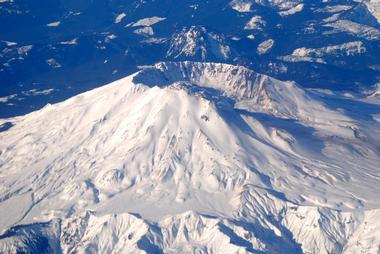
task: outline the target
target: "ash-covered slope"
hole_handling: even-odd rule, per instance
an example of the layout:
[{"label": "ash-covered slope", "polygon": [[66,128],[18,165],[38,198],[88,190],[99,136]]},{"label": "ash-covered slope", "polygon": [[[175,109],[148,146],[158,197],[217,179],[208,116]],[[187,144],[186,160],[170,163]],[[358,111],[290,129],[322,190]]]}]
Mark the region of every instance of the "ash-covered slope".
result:
[{"label": "ash-covered slope", "polygon": [[184,62],[175,63],[171,62],[148,66],[131,76],[21,117],[2,120],[2,127],[9,126],[0,135],[0,226],[3,233],[0,237],[0,252],[59,253],[122,253],[127,249],[134,253],[358,253],[377,253],[379,248],[380,218],[380,174],[378,167],[380,161],[379,102],[377,96],[339,94],[323,90],[306,90],[291,82],[283,82],[242,67],[224,64]]}]

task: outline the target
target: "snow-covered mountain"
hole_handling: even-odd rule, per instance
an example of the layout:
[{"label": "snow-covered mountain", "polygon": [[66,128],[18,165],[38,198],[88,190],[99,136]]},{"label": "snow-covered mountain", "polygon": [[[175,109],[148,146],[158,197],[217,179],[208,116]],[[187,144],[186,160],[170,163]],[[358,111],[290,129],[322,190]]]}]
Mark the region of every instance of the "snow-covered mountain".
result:
[{"label": "snow-covered mountain", "polygon": [[[120,80],[23,116],[1,120],[0,149],[0,253],[126,253],[198,253],[378,253],[380,244],[380,173],[378,167],[380,160],[380,102],[377,89],[360,93],[350,93],[319,89],[306,89],[293,82],[284,82],[241,66],[225,64],[192,62],[164,62],[153,65],[144,66],[137,72]],[[340,48],[307,52],[323,55]],[[241,12],[249,7],[239,7]]]},{"label": "snow-covered mountain", "polygon": [[46,104],[57,102],[134,73],[142,65],[150,65],[164,61],[196,61],[219,62],[244,66],[281,80],[294,80],[302,87],[327,88],[336,91],[366,89],[380,81],[380,47],[379,0],[217,0],[212,1],[196,0],[169,1],[165,0],[54,0],[39,2],[32,0],[0,0],[0,78],[0,117],[11,117],[28,113],[41,108]]},{"label": "snow-covered mountain", "polygon": [[200,253],[369,253],[380,254],[380,16],[380,0],[184,0],[178,1],[156,0],[0,0],[0,253],[126,253]]},{"label": "snow-covered mountain", "polygon": [[201,61],[210,60],[228,60],[231,56],[231,52],[230,48],[225,41],[224,37],[213,33],[209,33],[204,27],[197,27],[193,26],[189,28],[190,29],[185,28],[179,33],[172,36],[170,47],[167,53],[167,57],[170,58],[178,59],[191,57],[192,59]]}]

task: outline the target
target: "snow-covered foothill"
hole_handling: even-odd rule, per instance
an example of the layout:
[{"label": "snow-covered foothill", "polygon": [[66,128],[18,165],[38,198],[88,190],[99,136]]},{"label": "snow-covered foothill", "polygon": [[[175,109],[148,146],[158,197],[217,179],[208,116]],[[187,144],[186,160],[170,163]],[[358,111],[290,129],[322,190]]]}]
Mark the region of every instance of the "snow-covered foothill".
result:
[{"label": "snow-covered foothill", "polygon": [[269,51],[271,50],[271,49],[274,45],[275,41],[273,39],[269,39],[267,40],[266,40],[260,43],[257,48],[257,53],[261,55],[265,54]]},{"label": "snow-covered foothill", "polygon": [[367,49],[362,41],[353,41],[337,45],[333,45],[320,48],[308,48],[304,47],[295,49],[292,54],[287,56],[279,57],[282,60],[290,62],[315,62],[319,63],[326,64],[326,58],[333,57],[352,57],[366,53]]},{"label": "snow-covered foothill", "polygon": [[179,33],[175,33],[172,37],[170,41],[170,46],[167,52],[166,56],[170,58],[186,60],[186,58],[193,58],[201,60],[204,60],[208,58],[213,58],[217,60],[226,60],[230,58],[232,54],[230,47],[227,43],[224,37],[213,32],[209,32],[205,27],[199,26],[191,26],[193,27],[183,29]]}]

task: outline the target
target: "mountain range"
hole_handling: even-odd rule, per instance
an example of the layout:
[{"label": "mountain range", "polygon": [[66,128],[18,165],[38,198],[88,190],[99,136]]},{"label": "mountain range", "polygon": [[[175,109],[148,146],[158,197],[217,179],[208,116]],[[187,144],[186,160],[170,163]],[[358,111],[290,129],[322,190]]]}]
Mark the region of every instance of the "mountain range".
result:
[{"label": "mountain range", "polygon": [[243,66],[278,79],[295,81],[303,87],[326,88],[333,90],[357,90],[369,88],[379,82],[380,3],[376,0],[225,0],[212,1],[188,0],[175,2],[166,0],[43,0],[38,2],[27,0],[1,0],[0,8],[0,117],[11,117],[28,113],[41,108],[46,104],[58,102],[80,93],[119,79],[136,72],[139,66],[165,61],[196,61],[219,62]]}]

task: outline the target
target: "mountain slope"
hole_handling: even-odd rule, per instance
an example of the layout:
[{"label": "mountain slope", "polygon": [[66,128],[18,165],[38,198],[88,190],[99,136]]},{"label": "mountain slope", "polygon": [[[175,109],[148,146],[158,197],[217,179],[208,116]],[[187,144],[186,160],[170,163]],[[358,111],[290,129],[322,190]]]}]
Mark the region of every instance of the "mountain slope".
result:
[{"label": "mountain slope", "polygon": [[123,79],[21,117],[1,120],[9,128],[0,133],[0,226],[3,233],[0,237],[0,251],[7,252],[16,250],[34,253],[53,252],[73,253],[98,252],[120,253],[124,248],[144,252],[220,253],[226,251],[234,253],[356,253],[361,251],[376,253],[379,242],[380,191],[379,184],[380,139],[378,115],[380,103],[375,96],[341,94],[325,90],[306,90],[291,82],[283,82],[240,66],[210,63],[170,62],[144,67],[138,72]]},{"label": "mountain slope", "polygon": [[163,61],[193,61],[220,62],[243,66],[281,80],[293,80],[303,87],[326,88],[333,90],[346,90],[357,91],[363,88],[368,88],[380,81],[380,45],[379,0],[373,0],[308,0],[229,0],[207,1],[200,0],[184,1],[152,0],[109,1],[71,0],[51,0],[42,5],[32,0],[2,1],[0,3],[0,54],[0,117],[11,117],[28,113],[42,108],[45,104],[59,102],[78,94],[111,82],[136,72],[141,65],[150,65]]}]

